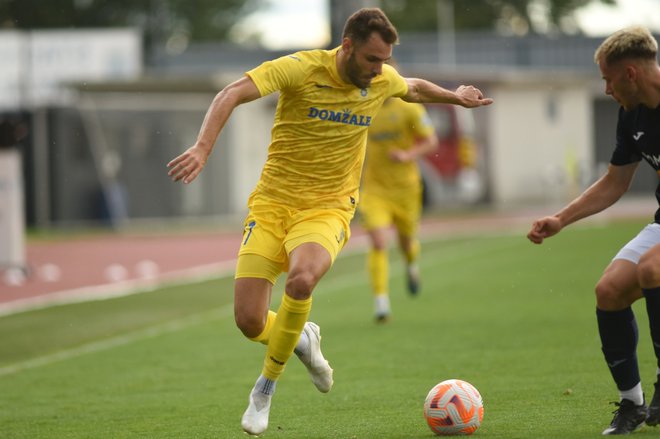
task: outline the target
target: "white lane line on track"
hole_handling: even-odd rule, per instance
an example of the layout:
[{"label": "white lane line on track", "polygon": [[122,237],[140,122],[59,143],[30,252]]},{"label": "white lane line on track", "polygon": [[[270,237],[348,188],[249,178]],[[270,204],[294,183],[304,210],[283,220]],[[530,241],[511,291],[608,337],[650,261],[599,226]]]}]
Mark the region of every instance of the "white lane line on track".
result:
[{"label": "white lane line on track", "polygon": [[27,311],[42,309],[54,306],[92,301],[105,300],[139,293],[152,291],[159,288],[203,281],[218,278],[232,274],[236,264],[236,259],[223,262],[205,265],[159,274],[151,278],[143,278],[126,280],[119,282],[82,287],[9,302],[0,305],[0,317]]}]

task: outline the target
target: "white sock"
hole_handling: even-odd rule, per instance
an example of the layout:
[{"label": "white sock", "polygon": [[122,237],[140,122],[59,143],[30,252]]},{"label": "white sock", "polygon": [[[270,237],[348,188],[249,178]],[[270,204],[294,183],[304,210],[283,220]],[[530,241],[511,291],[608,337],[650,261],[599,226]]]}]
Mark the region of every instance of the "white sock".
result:
[{"label": "white sock", "polygon": [[255,392],[260,393],[266,395],[271,395],[274,393],[276,386],[276,381],[271,380],[267,378],[262,375],[260,375],[255,384],[253,389],[253,393]]},{"label": "white sock", "polygon": [[377,315],[388,315],[390,312],[390,303],[388,294],[379,294],[374,297],[374,301],[375,313]]},{"label": "white sock", "polygon": [[294,353],[299,357],[303,355],[308,351],[309,347],[309,339],[306,333],[303,331],[301,334],[300,338],[295,348],[294,349]]},{"label": "white sock", "polygon": [[638,406],[644,404],[644,397],[641,382],[634,387],[628,390],[624,391],[620,391],[620,395],[621,399],[627,399],[631,401]]}]

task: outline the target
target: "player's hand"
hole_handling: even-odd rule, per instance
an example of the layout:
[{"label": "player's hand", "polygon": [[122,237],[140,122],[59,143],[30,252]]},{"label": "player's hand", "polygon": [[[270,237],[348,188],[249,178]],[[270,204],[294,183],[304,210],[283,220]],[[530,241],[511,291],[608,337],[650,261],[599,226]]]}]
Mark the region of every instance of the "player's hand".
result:
[{"label": "player's hand", "polygon": [[169,169],[168,174],[174,182],[182,180],[185,185],[193,181],[201,172],[205,165],[208,158],[208,153],[196,145],[194,145],[186,150],[186,151],[169,162],[167,166]]},{"label": "player's hand", "polygon": [[389,158],[394,162],[399,163],[412,161],[414,158],[410,151],[403,150],[399,149],[393,149],[389,151]]},{"label": "player's hand", "polygon": [[536,244],[541,244],[545,238],[551,237],[559,232],[562,228],[560,220],[554,216],[548,216],[535,221],[532,225],[531,229],[527,235],[527,238],[532,242]]},{"label": "player's hand", "polygon": [[459,96],[462,101],[461,105],[467,108],[473,108],[481,106],[489,105],[493,103],[493,99],[489,98],[485,98],[482,93],[479,89],[473,86],[469,86],[461,85],[456,89],[455,93]]}]

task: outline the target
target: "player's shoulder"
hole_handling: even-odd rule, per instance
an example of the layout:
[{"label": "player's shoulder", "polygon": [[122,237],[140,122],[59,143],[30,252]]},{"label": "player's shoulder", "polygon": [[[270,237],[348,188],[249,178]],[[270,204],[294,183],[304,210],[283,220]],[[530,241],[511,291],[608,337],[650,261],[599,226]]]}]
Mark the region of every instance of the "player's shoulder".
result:
[{"label": "player's shoulder", "polygon": [[638,105],[634,109],[626,110],[622,105],[619,109],[618,118],[618,127],[619,131],[624,130],[631,130],[639,125],[639,121],[647,119],[647,117],[640,117],[653,111],[642,105]]},{"label": "player's shoulder", "polygon": [[300,68],[306,70],[314,69],[327,66],[334,62],[334,56],[333,51],[321,49],[314,49],[312,50],[302,50],[285,56],[291,60],[291,64],[296,65]]},{"label": "player's shoulder", "polygon": [[404,79],[398,71],[392,66],[388,64],[384,64],[382,70],[382,77],[388,80],[400,80]]}]

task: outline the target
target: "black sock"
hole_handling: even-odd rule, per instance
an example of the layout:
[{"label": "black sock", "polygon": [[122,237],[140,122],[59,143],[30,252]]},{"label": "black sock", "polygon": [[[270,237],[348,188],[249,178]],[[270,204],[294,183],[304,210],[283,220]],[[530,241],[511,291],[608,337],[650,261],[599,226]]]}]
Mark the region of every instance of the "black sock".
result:
[{"label": "black sock", "polygon": [[640,382],[640,377],[636,352],[638,337],[638,327],[631,307],[618,311],[604,311],[597,309],[597,318],[603,353],[613,378],[619,390],[623,391],[631,389]]},{"label": "black sock", "polygon": [[658,366],[660,369],[660,288],[655,288],[653,289],[644,289],[643,292],[646,299],[646,306],[649,320],[650,332],[657,361]]}]

